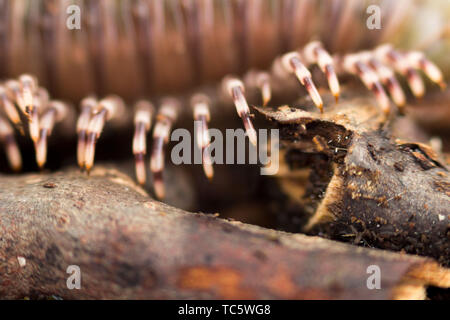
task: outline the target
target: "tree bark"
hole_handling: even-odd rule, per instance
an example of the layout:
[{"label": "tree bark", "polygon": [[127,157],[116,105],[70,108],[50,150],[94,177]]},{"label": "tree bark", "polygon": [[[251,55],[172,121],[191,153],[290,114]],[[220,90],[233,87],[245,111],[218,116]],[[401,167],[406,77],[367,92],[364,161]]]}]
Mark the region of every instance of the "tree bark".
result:
[{"label": "tree bark", "polygon": [[[347,96],[338,104],[328,103],[323,114],[316,113],[311,102],[301,101],[302,109],[288,107],[272,108],[256,108],[259,112],[277,123],[280,130],[280,139],[286,151],[284,159],[288,164],[279,180],[280,186],[292,200],[297,202],[299,215],[304,219],[303,231],[312,234],[320,234],[336,240],[351,242],[377,248],[399,251],[433,257],[446,266],[450,266],[450,235],[449,231],[450,207],[450,178],[449,169],[441,154],[425,144],[393,135],[396,117],[386,117],[370,97]],[[329,95],[324,98],[330,100],[333,96]],[[397,128],[402,134],[407,133]],[[292,192],[296,187],[299,192]],[[294,186],[295,178],[298,183]]]},{"label": "tree bark", "polygon": [[[97,166],[89,177],[74,169],[48,174],[30,174],[0,177],[0,297],[9,299],[29,297],[40,298],[53,295],[67,299],[140,299],[144,298],[167,299],[204,299],[209,298],[248,299],[387,299],[424,298],[426,285],[448,288],[450,284],[450,271],[441,267],[431,259],[361,248],[315,237],[285,233],[221,219],[216,216],[182,211],[151,199],[125,175],[116,170]],[[68,289],[66,280],[72,275],[66,272],[69,265],[79,266],[81,273],[81,289]],[[368,267],[375,265],[381,269],[381,289],[368,290]]]}]

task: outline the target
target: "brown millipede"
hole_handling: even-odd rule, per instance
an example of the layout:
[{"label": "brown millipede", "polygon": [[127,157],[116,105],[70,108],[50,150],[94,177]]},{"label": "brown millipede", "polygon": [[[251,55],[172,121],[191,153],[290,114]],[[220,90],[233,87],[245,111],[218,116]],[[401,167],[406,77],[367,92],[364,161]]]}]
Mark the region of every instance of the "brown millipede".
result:
[{"label": "brown millipede", "polygon": [[[257,145],[257,134],[252,123],[249,102],[266,105],[274,100],[278,101],[299,89],[295,79],[302,85],[318,109],[323,112],[323,101],[313,78],[321,72],[337,101],[341,90],[337,75],[355,74],[373,94],[386,116],[393,110],[387,92],[398,107],[402,108],[406,101],[405,95],[393,72],[404,76],[416,98],[424,95],[425,85],[417,70],[422,70],[429,79],[443,87],[445,83],[440,69],[418,51],[396,49],[390,44],[382,44],[401,31],[411,14],[402,5],[402,1],[378,1],[384,20],[381,30],[369,30],[366,26],[367,1],[251,0],[211,0],[53,1],[2,0],[0,4],[2,21],[0,31],[0,73],[3,78],[21,77],[0,84],[0,94],[4,112],[0,124],[3,140],[8,141],[9,159],[13,168],[18,169],[20,162],[7,118],[18,127],[20,123],[14,104],[28,120],[28,131],[36,146],[38,165],[44,166],[47,150],[46,141],[58,121],[68,118],[74,123],[69,104],[49,99],[45,86],[53,96],[81,103],[77,126],[78,142],[78,164],[89,172],[94,163],[95,145],[107,121],[131,118],[126,103],[144,97],[152,97],[160,111],[154,112],[149,100],[142,100],[136,105],[135,122],[136,129],[133,144],[138,182],[145,183],[143,162],[146,151],[146,134],[154,122],[151,168],[158,197],[162,197],[163,146],[168,142],[170,131],[178,116],[185,116],[184,110],[192,106],[195,119],[203,123],[202,140],[197,142],[202,151],[208,148],[207,125],[210,120],[210,106],[219,103],[233,103],[252,144]],[[66,25],[66,7],[74,4],[81,8],[81,29],[70,30]],[[212,178],[213,170],[206,155],[204,169],[208,178]],[[182,96],[187,94],[191,101],[186,103]],[[251,97],[256,92],[256,100]]]}]

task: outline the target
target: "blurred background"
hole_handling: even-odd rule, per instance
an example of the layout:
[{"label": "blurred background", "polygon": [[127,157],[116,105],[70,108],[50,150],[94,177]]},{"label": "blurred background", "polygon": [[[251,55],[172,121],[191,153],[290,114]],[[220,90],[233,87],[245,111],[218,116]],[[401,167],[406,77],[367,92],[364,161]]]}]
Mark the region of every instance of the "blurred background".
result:
[{"label": "blurred background", "polygon": [[[331,53],[349,52],[365,48],[373,48],[377,43],[389,42],[398,47],[422,50],[448,74],[450,67],[448,51],[450,45],[449,34],[450,2],[446,0],[421,1],[417,0],[326,0],[322,1],[308,0],[0,0],[0,78],[13,77],[25,72],[35,74],[50,91],[52,96],[76,101],[92,92],[102,95],[113,92],[131,100],[139,96],[151,96],[169,92],[176,93],[200,85],[220,80],[224,75],[232,73],[240,74],[252,68],[267,68],[276,55],[299,47],[314,39],[320,39]],[[381,29],[368,30],[366,24],[369,15],[367,8],[374,4],[380,7]],[[80,7],[80,29],[71,30],[65,25],[72,12],[66,10],[71,4]]]}]

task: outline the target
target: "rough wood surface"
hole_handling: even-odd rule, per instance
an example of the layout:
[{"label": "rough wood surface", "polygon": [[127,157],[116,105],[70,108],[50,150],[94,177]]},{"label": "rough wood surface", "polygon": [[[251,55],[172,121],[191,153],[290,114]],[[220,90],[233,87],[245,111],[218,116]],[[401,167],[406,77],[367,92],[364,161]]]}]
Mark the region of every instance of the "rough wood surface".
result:
[{"label": "rough wood surface", "polygon": [[[364,244],[368,246],[417,254],[433,257],[446,266],[450,265],[450,175],[447,163],[430,147],[421,143],[396,139],[392,133],[393,117],[385,118],[375,102],[367,97],[344,97],[339,104],[328,103],[323,115],[315,112],[308,101],[301,102],[302,109],[287,107],[275,108],[256,108],[264,115],[278,124],[283,145],[287,150],[285,159],[293,171],[308,169],[306,181],[302,178],[300,184],[302,188],[296,195],[300,208],[310,214],[303,230],[312,233],[320,233],[334,239]],[[281,185],[292,182],[293,172],[281,180]],[[307,161],[313,157],[315,161]]]},{"label": "rough wood surface", "polygon": [[446,91],[438,91],[427,94],[426,99],[417,100],[413,102],[407,113],[419,124],[435,134],[437,133],[442,134],[444,133],[448,135],[450,132],[450,106],[449,108],[450,100],[450,86],[448,83]]},{"label": "rough wood surface", "polygon": [[[152,200],[125,175],[115,170],[97,167],[89,178],[75,169],[49,174],[33,174],[0,177],[0,298],[44,297],[54,295],[67,299],[74,298],[254,298],[362,299],[423,298],[425,294],[424,286],[429,284],[444,287],[450,286],[450,273],[429,259],[360,248],[319,238],[283,233],[225,220],[210,215],[189,213]],[[69,276],[66,272],[68,265],[78,265],[81,270],[81,289],[69,290],[65,284]],[[381,290],[367,289],[367,267],[375,264],[381,269]]]}]

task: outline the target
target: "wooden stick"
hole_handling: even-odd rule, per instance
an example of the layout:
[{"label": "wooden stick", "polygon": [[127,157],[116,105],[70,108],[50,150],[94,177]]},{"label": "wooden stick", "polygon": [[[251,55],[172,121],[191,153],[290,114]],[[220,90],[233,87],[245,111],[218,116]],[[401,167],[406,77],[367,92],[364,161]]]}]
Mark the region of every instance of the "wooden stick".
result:
[{"label": "wooden stick", "polygon": [[[401,251],[433,257],[447,267],[450,263],[450,242],[448,236],[450,197],[450,178],[449,167],[430,146],[412,141],[403,141],[392,135],[392,119],[383,117],[383,113],[372,99],[365,97],[346,97],[337,105],[332,104],[333,97],[324,95],[327,107],[322,115],[308,110],[314,110],[311,102],[300,102],[306,110],[287,107],[277,108],[256,108],[264,115],[278,124],[282,142],[288,154],[285,158],[291,168],[302,170],[312,169],[307,182],[299,181],[302,186],[308,186],[308,190],[296,196],[300,209],[309,213],[308,221],[303,227],[303,231],[310,233],[321,233],[333,239],[385,249]],[[283,173],[291,182],[295,172],[289,174]],[[322,158],[322,163],[318,164],[317,160]],[[315,154],[316,159],[309,161]],[[283,178],[280,184],[283,189]]]},{"label": "wooden stick", "polygon": [[[115,170],[97,166],[89,177],[81,174],[74,168],[49,174],[31,174],[0,177],[0,298],[46,297],[53,295],[67,299],[129,298],[134,299],[148,298],[167,299],[187,298],[198,299],[224,298],[231,299],[304,299],[388,299],[425,298],[425,285],[450,287],[450,270],[439,267],[432,259],[356,247],[319,238],[285,233],[221,219],[216,216],[186,212],[153,200],[127,176]],[[381,273],[381,289],[368,290],[368,266],[378,266]],[[66,272],[70,265],[79,266],[81,274],[81,289],[68,289],[67,282],[72,273]]]}]

